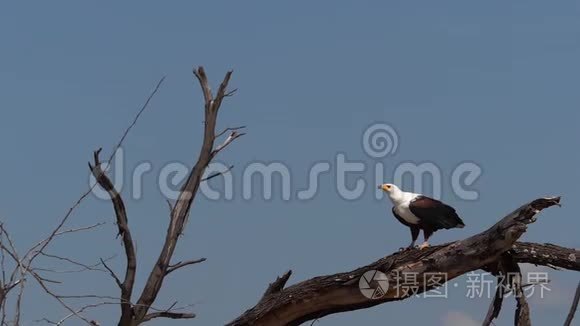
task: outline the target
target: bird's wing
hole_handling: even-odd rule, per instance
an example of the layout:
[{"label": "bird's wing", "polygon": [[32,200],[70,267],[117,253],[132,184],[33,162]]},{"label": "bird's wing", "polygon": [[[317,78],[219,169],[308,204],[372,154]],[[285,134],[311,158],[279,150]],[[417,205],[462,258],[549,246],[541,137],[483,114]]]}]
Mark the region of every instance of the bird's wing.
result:
[{"label": "bird's wing", "polygon": [[400,216],[396,213],[395,207],[393,207],[392,210],[392,212],[396,219],[403,224],[409,227],[416,227],[416,225],[411,224],[406,221]]},{"label": "bird's wing", "polygon": [[455,209],[435,199],[421,195],[412,200],[409,205],[409,208],[413,214],[421,220],[421,224],[437,229],[441,229],[443,228],[448,229],[456,227],[464,227],[465,225],[456,212]]}]

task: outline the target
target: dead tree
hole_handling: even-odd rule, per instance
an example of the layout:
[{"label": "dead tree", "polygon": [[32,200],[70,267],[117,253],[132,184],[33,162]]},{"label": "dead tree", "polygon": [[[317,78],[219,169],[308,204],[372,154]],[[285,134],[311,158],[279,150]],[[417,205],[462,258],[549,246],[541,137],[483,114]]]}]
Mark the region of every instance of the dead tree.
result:
[{"label": "dead tree", "polygon": [[[48,237],[38,242],[28,249],[24,255],[19,254],[10,235],[4,225],[0,223],[0,268],[1,272],[0,289],[0,310],[1,314],[0,325],[21,325],[21,305],[27,279],[35,281],[45,293],[57,300],[65,309],[69,311],[69,315],[56,323],[46,318],[42,320],[54,325],[60,325],[68,318],[77,317],[86,323],[92,325],[91,321],[78,314],[89,308],[88,306],[80,309],[75,309],[65,302],[66,299],[77,299],[94,297],[94,295],[76,295],[72,296],[59,294],[49,288],[48,283],[59,284],[63,282],[42,275],[46,273],[77,273],[87,271],[106,271],[100,268],[106,263],[102,258],[100,263],[88,265],[70,258],[53,254],[47,251],[47,246],[55,239],[68,234],[93,230],[105,224],[105,221],[88,226],[66,229],[62,228],[64,224],[60,224]],[[35,258],[40,256],[52,260],[63,261],[78,268],[75,269],[58,270],[34,265]],[[9,312],[6,304],[11,296],[13,300],[14,312]]]},{"label": "dead tree", "polygon": [[[20,325],[21,315],[21,304],[25,289],[26,279],[33,279],[45,293],[56,300],[70,313],[56,322],[45,317],[39,321],[54,325],[61,325],[70,318],[75,317],[90,325],[99,325],[98,322],[87,319],[80,314],[89,309],[125,301],[114,297],[105,297],[92,294],[63,295],[54,291],[48,284],[60,284],[64,282],[43,276],[44,273],[78,273],[86,271],[98,271],[114,274],[106,264],[107,260],[114,258],[101,259],[98,263],[89,265],[70,258],[46,252],[54,240],[68,234],[92,230],[107,223],[102,222],[87,226],[66,229],[65,226],[77,208],[92,192],[94,186],[82,194],[66,212],[55,227],[51,230],[47,236],[30,247],[23,255],[19,255],[6,228],[0,222],[0,266],[2,277],[0,284],[0,308],[1,314],[0,325]],[[162,77],[156,86],[134,118],[133,122],[127,127],[107,161],[108,166],[126,137],[159,89],[164,80]],[[57,270],[40,266],[36,263],[38,257],[61,261],[76,267],[76,269]],[[75,300],[89,298],[115,300],[88,304],[76,309],[66,301],[70,299]],[[15,312],[10,314],[7,311],[6,304],[10,294],[17,292],[14,299]],[[95,159],[98,160],[98,153],[95,153]],[[124,211],[124,207],[116,207]],[[13,290],[18,287],[18,291]]]},{"label": "dead tree", "polygon": [[[31,279],[70,312],[58,321],[43,320],[53,325],[62,325],[68,318],[76,318],[89,325],[100,325],[97,321],[89,320],[82,316],[84,311],[106,304],[114,304],[120,307],[119,326],[136,326],[157,318],[186,319],[194,318],[195,314],[182,311],[173,306],[166,309],[155,308],[154,304],[165,279],[171,273],[181,268],[203,262],[205,258],[173,262],[173,254],[185,226],[201,182],[227,172],[217,173],[204,177],[204,171],[217,154],[242,135],[240,131],[243,127],[228,128],[216,133],[217,117],[223,100],[235,92],[226,90],[233,72],[227,72],[215,95],[211,90],[204,69],[200,67],[193,71],[201,87],[204,99],[204,129],[202,146],[197,160],[181,189],[177,201],[170,205],[170,218],[163,246],[140,294],[134,293],[138,260],[124,201],[102,167],[99,150],[95,151],[89,167],[98,185],[107,191],[114,209],[118,234],[121,238],[126,262],[122,277],[108,266],[105,259],[94,265],[87,265],[67,258],[49,254],[46,250],[52,240],[64,234],[92,229],[103,224],[71,229],[63,229],[71,214],[90,193],[92,189],[82,195],[45,239],[32,246],[23,256],[19,255],[4,227],[0,222],[0,263],[3,274],[0,283],[1,325],[20,324],[20,304],[26,278]],[[406,273],[416,275],[418,293],[437,288],[441,283],[426,284],[423,275],[444,275],[445,282],[469,272],[480,269],[487,271],[498,277],[498,282],[505,287],[497,290],[484,321],[484,325],[490,325],[499,314],[503,303],[503,288],[516,293],[517,306],[514,318],[515,325],[524,326],[531,325],[529,306],[522,292],[523,286],[519,262],[580,271],[579,251],[550,244],[517,242],[530,223],[534,222],[538,213],[544,209],[559,204],[560,197],[547,197],[537,199],[522,206],[506,216],[490,228],[469,238],[421,250],[409,250],[392,254],[352,271],[316,277],[285,288],[292,272],[288,271],[269,285],[258,303],[227,325],[233,326],[250,325],[262,326],[295,325],[336,313],[362,309],[393,301],[404,300],[417,292],[401,291],[399,279]],[[63,260],[88,270],[99,268],[112,277],[119,289],[120,297],[100,297],[92,295],[64,296],[53,292],[46,284],[54,282],[40,274],[45,271],[32,263],[40,256]],[[380,271],[386,275],[390,286],[379,298],[369,298],[360,293],[359,280],[367,271]],[[124,134],[106,162],[108,166],[123,141],[163,81],[161,80]],[[5,311],[7,296],[15,292],[17,292],[15,319],[8,322]],[[68,305],[64,299],[95,298],[108,300],[75,308]],[[565,323],[570,325],[580,299],[580,284]],[[5,272],[7,260],[11,260],[13,271],[9,276]],[[218,139],[227,133],[226,139],[219,144]]]},{"label": "dead tree", "polygon": [[[403,300],[414,294],[428,291],[442,284],[426,284],[423,276],[441,274],[446,282],[474,270],[483,269],[496,275],[505,274],[516,275],[507,281],[516,295],[517,305],[515,325],[530,325],[529,308],[522,291],[521,276],[518,263],[529,263],[580,271],[579,251],[550,244],[516,242],[526,230],[528,225],[536,220],[536,215],[542,210],[554,205],[559,205],[560,197],[538,198],[522,206],[506,216],[487,230],[466,239],[421,250],[409,250],[392,254],[370,264],[351,271],[315,277],[288,287],[284,287],[290,276],[291,270],[269,285],[263,296],[256,305],[227,325],[232,326],[253,325],[258,326],[295,325],[336,313],[367,308],[389,302]],[[366,271],[379,271],[387,275],[389,283],[388,291],[376,299],[368,298],[361,293],[358,282]],[[411,273],[416,276],[418,292],[411,293],[400,289],[401,282],[396,281],[405,273]],[[495,297],[484,325],[489,325],[494,318],[498,316],[501,305],[501,297]]]},{"label": "dead tree", "polygon": [[[104,258],[94,265],[87,265],[69,258],[48,253],[47,249],[53,240],[65,234],[93,229],[105,223],[100,223],[86,227],[67,229],[63,228],[82,201],[90,195],[94,186],[81,195],[46,238],[32,246],[24,255],[19,256],[6,229],[0,222],[0,262],[2,273],[0,281],[0,308],[1,316],[0,325],[20,324],[20,304],[24,289],[24,284],[27,277],[33,280],[50,296],[59,302],[70,313],[56,322],[47,318],[40,320],[53,325],[61,325],[70,318],[76,318],[88,325],[100,325],[97,321],[87,319],[82,314],[88,310],[106,305],[120,305],[119,326],[135,326],[157,318],[184,319],[194,318],[196,314],[181,311],[183,307],[172,306],[166,309],[161,309],[153,306],[166,276],[179,269],[205,261],[205,258],[173,262],[173,254],[187,221],[194,200],[201,183],[229,171],[224,171],[204,177],[204,172],[212,160],[223,150],[238,138],[244,135],[241,131],[244,126],[216,131],[218,114],[223,100],[232,95],[235,91],[228,91],[228,84],[232,75],[231,71],[227,72],[215,95],[211,90],[208,79],[202,66],[193,70],[193,74],[200,84],[204,100],[204,118],[203,139],[198,158],[181,189],[175,203],[170,205],[170,217],[165,239],[158,258],[151,270],[141,293],[137,296],[134,291],[137,269],[137,256],[128,218],[123,199],[106,173],[117,151],[162,84],[164,77],[159,82],[124,133],[106,161],[102,163],[100,158],[101,148],[93,152],[93,161],[88,163],[90,171],[95,178],[97,184],[107,192],[113,205],[118,233],[121,238],[126,264],[122,277],[109,267]],[[120,290],[120,296],[78,295],[64,295],[55,292],[49,285],[62,283],[44,276],[41,272],[58,272],[34,265],[38,257],[46,257],[59,260],[80,267],[80,271],[95,270],[104,272],[110,275]],[[7,318],[6,303],[9,294],[14,292],[17,287],[19,290],[15,300],[16,311],[12,319]],[[88,298],[102,300],[75,308],[66,301]],[[13,272],[8,275],[8,259]],[[227,135],[223,141],[219,142],[220,137]],[[134,296],[138,298],[135,302],[131,301]]]},{"label": "dead tree", "polygon": [[[118,326],[135,326],[156,318],[186,319],[195,317],[194,313],[177,312],[170,309],[163,311],[151,311],[151,306],[155,301],[167,275],[181,268],[201,262],[206,259],[182,261],[172,263],[173,254],[184,228],[199,186],[203,179],[205,169],[216,155],[244,133],[239,132],[239,128],[228,128],[222,132],[216,132],[216,128],[218,113],[223,100],[235,92],[226,90],[232,74],[231,70],[226,74],[215,95],[211,91],[207,76],[202,66],[192,71],[202,88],[204,99],[204,129],[202,146],[197,160],[180,191],[177,201],[171,208],[169,225],[166,234],[164,243],[158,258],[151,271],[144,287],[136,302],[131,302],[134,287],[137,264],[137,258],[126,211],[122,198],[107,175],[101,168],[99,157],[100,150],[94,151],[93,164],[89,163],[90,170],[101,187],[107,191],[113,204],[118,228],[118,232],[122,239],[127,263],[122,281],[112,270],[107,267],[119,288],[121,293],[121,315]],[[227,138],[221,144],[216,145],[217,138],[229,131]]]}]

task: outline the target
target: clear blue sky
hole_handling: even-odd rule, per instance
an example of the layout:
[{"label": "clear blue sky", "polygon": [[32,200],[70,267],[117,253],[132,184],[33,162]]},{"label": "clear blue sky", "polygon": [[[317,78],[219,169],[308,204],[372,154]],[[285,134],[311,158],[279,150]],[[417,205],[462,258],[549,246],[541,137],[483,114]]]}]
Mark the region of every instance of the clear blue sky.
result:
[{"label": "clear blue sky", "polygon": [[[125,143],[127,170],[144,161],[153,163],[154,172],[144,178],[144,197],[126,202],[139,256],[138,291],[158,254],[167,224],[168,209],[153,176],[168,162],[192,163],[198,152],[202,123],[201,93],[190,72],[193,65],[204,65],[215,84],[227,69],[235,69],[231,85],[240,91],[223,104],[220,126],[247,124],[248,133],[219,157],[239,170],[253,162],[283,162],[289,166],[298,189],[306,185],[308,167],[319,161],[332,161],[338,152],[352,159],[375,163],[360,147],[362,130],[373,122],[387,122],[399,131],[399,151],[382,162],[390,169],[401,162],[435,162],[447,176],[459,162],[472,161],[483,167],[483,174],[474,186],[480,193],[479,201],[460,200],[445,186],[442,199],[459,209],[467,228],[437,233],[432,240],[437,243],[459,239],[481,231],[524,202],[542,195],[564,195],[563,207],[547,210],[525,235],[525,240],[579,247],[579,181],[580,27],[578,2],[512,1],[321,2],[294,1],[283,4],[269,1],[159,2],[40,2],[0,4],[0,147],[3,153],[0,174],[0,216],[22,250],[40,239],[87,187],[87,162],[97,146],[109,151],[160,77],[167,74],[165,84]],[[290,284],[317,275],[349,270],[390,253],[409,241],[409,231],[391,217],[389,202],[375,200],[371,173],[363,174],[370,187],[361,200],[341,200],[328,176],[321,178],[318,195],[310,201],[281,201],[278,191],[271,200],[242,200],[238,186],[233,201],[211,201],[198,197],[176,258],[208,257],[208,262],[170,275],[156,305],[163,307],[178,299],[181,304],[194,303],[195,321],[174,322],[170,325],[220,325],[254,305],[269,282],[289,268],[294,271]],[[447,300],[410,300],[322,318],[318,325],[375,325],[398,319],[410,324],[455,325],[450,314],[481,321],[489,300],[465,300],[464,279]],[[123,251],[115,237],[115,227],[111,223],[97,232],[75,235],[56,242],[50,251],[89,263]],[[531,302],[535,325],[559,324],[565,317],[579,274],[552,271],[553,298]],[[68,281],[57,290],[67,294],[91,293],[119,295],[106,274],[55,275]],[[55,319],[65,313],[57,304],[32,286],[25,299],[25,322],[47,316]],[[79,226],[114,219],[111,204],[91,197],[75,213],[70,225]],[[109,326],[117,319],[117,306],[93,311],[88,315]],[[510,324],[514,313],[508,303],[497,325]],[[110,264],[120,272],[124,266],[121,255]],[[169,325],[167,320],[153,325]]]}]

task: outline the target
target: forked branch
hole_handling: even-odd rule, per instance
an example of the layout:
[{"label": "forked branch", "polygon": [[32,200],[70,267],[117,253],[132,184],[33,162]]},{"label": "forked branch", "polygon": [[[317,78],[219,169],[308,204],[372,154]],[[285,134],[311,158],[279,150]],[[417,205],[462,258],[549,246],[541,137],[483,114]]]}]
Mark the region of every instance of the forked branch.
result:
[{"label": "forked branch", "polygon": [[[420,293],[442,285],[425,283],[425,274],[429,275],[440,274],[447,281],[471,271],[483,268],[488,268],[495,263],[502,254],[513,248],[518,238],[526,231],[527,225],[535,221],[537,213],[548,207],[559,204],[560,197],[538,198],[522,206],[506,216],[489,229],[466,239],[421,250],[410,250],[393,254],[370,264],[348,272],[316,277],[285,288],[263,297],[257,305],[248,310],[228,325],[232,326],[251,325],[298,325],[306,321],[316,319],[330,314],[366,308],[387,302],[406,299],[417,292],[410,293],[399,288],[400,282],[396,281],[406,273],[412,273],[417,281],[416,285]],[[547,245],[527,244],[518,244],[512,257],[515,262],[543,263],[548,261],[561,267],[576,269],[580,268],[578,260],[571,261],[562,253]],[[384,295],[376,299],[366,298],[359,289],[359,281],[364,273],[372,270],[383,272],[388,278],[390,286]],[[552,250],[552,255],[543,261],[519,249],[528,246],[533,246],[538,250]],[[525,316],[528,312],[526,302],[520,301],[518,315]]]},{"label": "forked branch", "polygon": [[122,238],[127,260],[127,266],[124,280],[121,282],[112,269],[103,262],[102,264],[121,289],[121,302],[122,314],[119,322],[119,326],[135,326],[152,319],[161,317],[177,319],[195,318],[194,314],[174,311],[170,310],[149,312],[162,286],[164,280],[167,275],[178,269],[205,261],[205,258],[180,262],[172,265],[170,263],[179,238],[187,222],[190,210],[206,168],[214,157],[222,150],[243,134],[238,132],[239,128],[230,128],[231,134],[221,145],[215,146],[217,117],[222,102],[225,97],[231,96],[233,92],[228,92],[227,88],[232,72],[227,72],[214,97],[209,85],[208,78],[202,66],[193,71],[200,84],[204,98],[204,111],[205,115],[203,139],[202,146],[197,160],[182,188],[175,204],[170,204],[170,221],[163,246],[160,254],[148,277],[143,290],[135,303],[131,302],[136,272],[136,259],[135,249],[128,222],[125,206],[120,195],[102,168],[99,158],[100,149],[94,152],[94,162],[89,164],[92,173],[100,186],[108,193],[113,205],[117,221],[118,233]]},{"label": "forked branch", "polygon": [[[233,93],[226,91],[232,74],[231,70],[227,72],[214,97],[212,93],[207,76],[203,67],[199,67],[192,72],[199,82],[204,98],[204,129],[202,146],[197,161],[188,176],[174,205],[171,204],[170,221],[163,247],[155,265],[150,273],[144,288],[134,308],[134,319],[137,324],[152,318],[161,317],[160,313],[148,314],[149,309],[155,300],[162,286],[165,276],[179,268],[196,263],[201,261],[192,261],[169,265],[179,238],[183,231],[199,186],[206,168],[218,152],[242,135],[234,130],[222,145],[215,147],[217,117],[223,99]],[[194,318],[185,315],[163,313],[163,317],[176,318]]]}]

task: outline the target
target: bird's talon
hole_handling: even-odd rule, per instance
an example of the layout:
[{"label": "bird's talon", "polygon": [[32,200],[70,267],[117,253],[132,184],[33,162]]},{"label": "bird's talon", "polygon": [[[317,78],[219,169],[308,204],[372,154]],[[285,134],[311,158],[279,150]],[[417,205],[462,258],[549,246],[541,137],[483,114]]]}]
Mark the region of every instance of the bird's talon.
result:
[{"label": "bird's talon", "polygon": [[429,244],[426,242],[424,243],[419,246],[419,250],[422,250],[429,247]]}]

